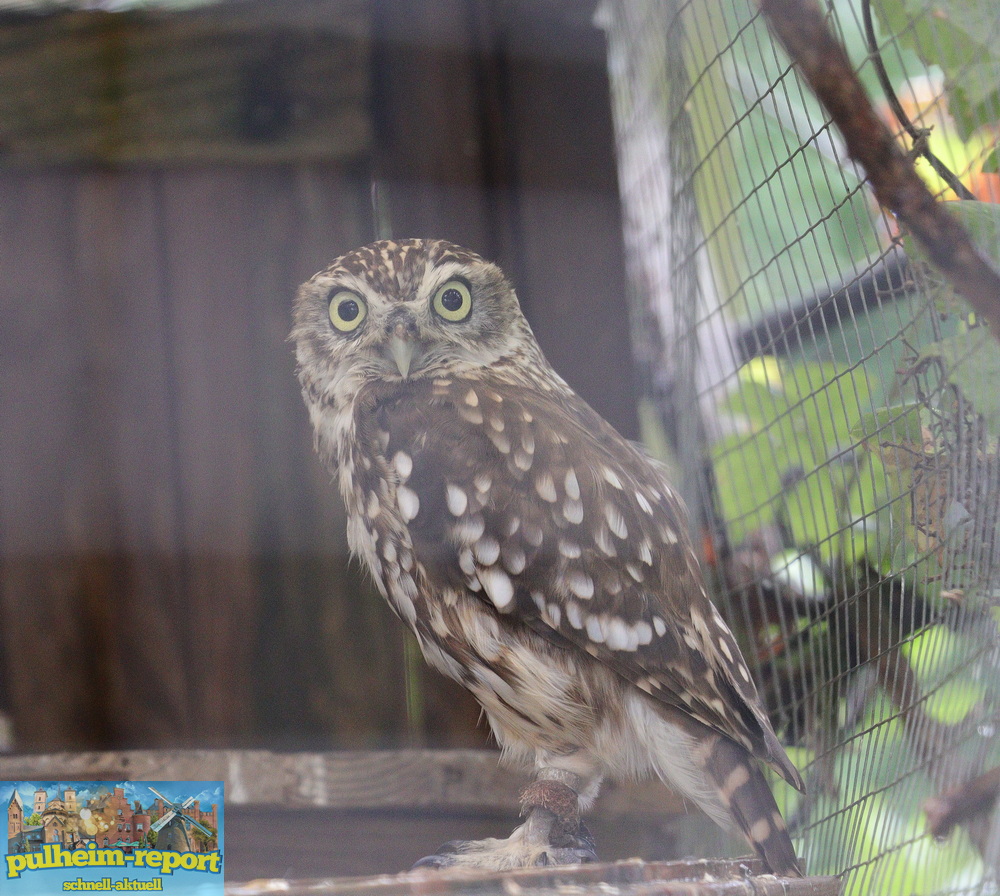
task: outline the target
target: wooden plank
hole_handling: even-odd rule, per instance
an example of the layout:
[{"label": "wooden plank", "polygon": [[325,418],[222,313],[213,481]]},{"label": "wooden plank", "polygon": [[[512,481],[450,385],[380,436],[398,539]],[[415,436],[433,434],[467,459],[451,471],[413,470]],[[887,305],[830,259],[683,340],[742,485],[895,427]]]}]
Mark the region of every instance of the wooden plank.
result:
[{"label": "wooden plank", "polygon": [[[0,756],[0,779],[9,780],[40,778],[66,780],[127,778],[133,780],[197,779],[226,781],[226,804],[324,808],[340,810],[370,809],[507,811],[516,806],[521,791],[530,780],[526,772],[500,767],[498,753],[492,751],[454,750],[341,751],[322,753],[280,753],[263,750],[179,750],[175,751],[129,751],[105,753],[67,753]],[[658,783],[648,782],[638,785],[606,784],[599,801],[602,815],[663,815],[685,813],[683,800]]]},{"label": "wooden plank", "polygon": [[[506,39],[505,75],[508,111],[505,126],[516,138],[512,173],[518,185],[518,266],[525,283],[518,293],[537,337],[553,367],[603,416],[627,438],[639,438],[631,345],[620,206],[603,35],[588,22],[575,24],[548,17],[544,28],[532,20],[542,12],[529,7],[496,28]],[[559,12],[558,7],[547,10],[549,17]]]},{"label": "wooden plank", "polygon": [[438,894],[480,894],[511,893],[544,895],[571,892],[580,896],[753,896],[836,896],[842,891],[839,878],[781,878],[762,874],[758,860],[713,860],[666,862],[647,862],[636,858],[620,862],[560,867],[533,868],[501,873],[453,869],[436,871],[420,870],[399,875],[349,879],[330,879],[306,881],[282,880],[262,880],[239,884],[230,882],[226,888],[227,896],[261,896],[278,890],[291,896],[341,896],[415,896],[432,892]]},{"label": "wooden plank", "polygon": [[263,163],[354,158],[368,146],[371,134],[368,112],[368,10],[362,0],[297,0],[279,5],[251,2],[170,13],[81,11],[47,15],[4,16],[0,30],[0,164],[15,164],[224,162]]},{"label": "wooden plank", "polygon": [[176,744],[189,741],[193,715],[185,664],[190,641],[186,621],[186,571],[181,542],[182,512],[176,438],[177,410],[174,382],[177,372],[170,337],[170,281],[160,244],[163,220],[161,175],[151,172],[112,173],[105,171],[80,175],[82,184],[94,179],[109,193],[107,212],[97,227],[91,219],[86,239],[102,257],[95,288],[100,289],[105,348],[98,357],[104,370],[107,408],[102,439],[113,484],[103,499],[111,503],[116,525],[113,549],[121,570],[101,598],[113,608],[106,654],[115,663],[120,686],[106,697],[115,726],[110,742]]},{"label": "wooden plank", "polygon": [[111,721],[96,691],[105,671],[98,660],[100,609],[90,598],[101,574],[100,563],[84,562],[109,535],[87,476],[101,465],[86,438],[92,427],[79,402],[95,385],[94,369],[88,356],[87,299],[77,292],[75,178],[66,175],[44,176],[25,175],[6,179],[0,205],[0,276],[9,299],[4,306],[4,324],[0,329],[0,402],[6,422],[0,429],[0,607],[6,662],[4,675],[19,744],[29,747],[55,743],[99,744],[106,741]]}]

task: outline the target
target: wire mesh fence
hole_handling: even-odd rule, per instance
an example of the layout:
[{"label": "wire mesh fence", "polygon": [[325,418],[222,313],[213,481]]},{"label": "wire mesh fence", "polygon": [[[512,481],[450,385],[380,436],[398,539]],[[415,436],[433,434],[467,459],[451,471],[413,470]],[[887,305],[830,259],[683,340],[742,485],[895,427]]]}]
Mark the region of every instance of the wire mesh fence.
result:
[{"label": "wire mesh fence", "polygon": [[[1000,748],[996,733],[1000,687],[1000,348],[875,200],[808,91],[748,0],[608,0],[598,14],[607,32],[633,311],[633,334],[644,388],[646,440],[668,446],[704,543],[718,602],[739,635],[777,727],[808,782],[805,797],[774,783],[810,874],[844,874],[846,893],[993,893],[1000,837],[994,817]],[[952,204],[986,254],[1000,258],[1000,191],[996,145],[1000,129],[1000,8],[988,0],[830,0],[826,13],[888,123],[899,132],[929,186]]]}]

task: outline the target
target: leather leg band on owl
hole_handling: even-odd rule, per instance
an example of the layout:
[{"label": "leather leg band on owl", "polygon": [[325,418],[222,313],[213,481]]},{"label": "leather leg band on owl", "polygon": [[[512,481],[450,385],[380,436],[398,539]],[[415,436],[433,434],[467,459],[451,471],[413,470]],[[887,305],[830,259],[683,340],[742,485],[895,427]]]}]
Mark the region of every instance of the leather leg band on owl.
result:
[{"label": "leather leg band on owl", "polygon": [[581,777],[571,772],[552,768],[543,768],[537,772],[536,780],[523,791],[520,800],[522,817],[527,816],[525,825],[527,837],[536,842],[545,842],[558,851],[568,851],[575,857],[569,861],[597,861],[593,839],[589,831],[580,819],[579,789],[584,783]]},{"label": "leather leg band on owl", "polygon": [[520,798],[521,812],[522,817],[526,816],[537,825],[548,815],[549,828],[546,834],[548,841],[557,846],[578,833],[580,825],[579,806],[577,792],[565,784],[556,781],[540,780],[534,782],[525,789]]}]

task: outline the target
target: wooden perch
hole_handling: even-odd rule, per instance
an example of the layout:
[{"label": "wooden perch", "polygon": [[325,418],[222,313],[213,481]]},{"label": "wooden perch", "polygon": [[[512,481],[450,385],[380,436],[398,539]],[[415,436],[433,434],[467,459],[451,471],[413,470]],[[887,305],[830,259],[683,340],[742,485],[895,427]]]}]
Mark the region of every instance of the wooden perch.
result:
[{"label": "wooden perch", "polygon": [[977,249],[964,227],[935,199],[914,168],[912,159],[901,149],[888,127],[877,115],[842,46],[828,29],[820,6],[813,0],[758,0],[770,28],[776,34],[842,134],[851,158],[862,166],[879,202],[890,210],[913,235],[930,258],[985,322],[989,322],[993,336],[1000,339],[1000,275]]}]

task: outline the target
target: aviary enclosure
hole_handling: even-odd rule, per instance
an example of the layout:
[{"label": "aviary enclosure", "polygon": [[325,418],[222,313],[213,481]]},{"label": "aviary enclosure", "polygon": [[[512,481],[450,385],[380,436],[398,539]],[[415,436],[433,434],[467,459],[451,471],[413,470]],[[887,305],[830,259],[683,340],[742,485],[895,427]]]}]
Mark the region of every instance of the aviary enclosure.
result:
[{"label": "aviary enclosure", "polygon": [[[998,537],[1000,520],[997,395],[1000,354],[994,334],[977,319],[893,217],[875,202],[862,174],[752,4],[710,3],[625,5],[605,8],[638,357],[644,361],[648,419],[665,433],[707,538],[722,599],[746,636],[745,648],[810,785],[803,799],[781,785],[811,874],[843,874],[848,893],[994,892],[995,840]],[[900,134],[923,176],[994,261],[998,258],[997,126],[1000,18],[982,3],[838,2],[824,10],[887,122]]]}]

